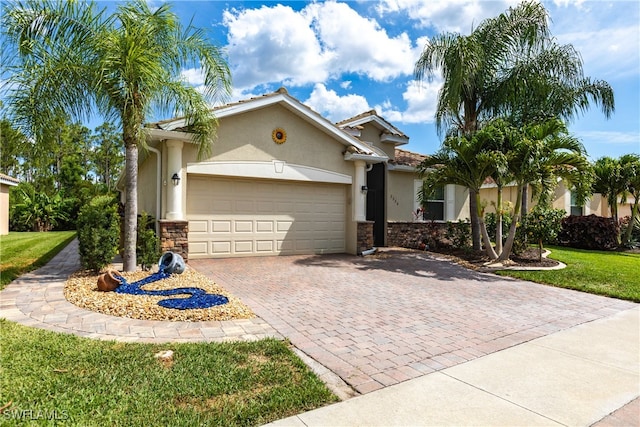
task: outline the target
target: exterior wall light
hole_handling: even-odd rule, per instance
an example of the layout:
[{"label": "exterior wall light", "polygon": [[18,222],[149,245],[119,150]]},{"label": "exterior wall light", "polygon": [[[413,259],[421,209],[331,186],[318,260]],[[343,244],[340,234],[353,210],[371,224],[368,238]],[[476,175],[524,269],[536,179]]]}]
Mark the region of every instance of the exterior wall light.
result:
[{"label": "exterior wall light", "polygon": [[176,173],[174,173],[171,178],[172,182],[174,186],[178,186],[180,182],[180,176]]}]

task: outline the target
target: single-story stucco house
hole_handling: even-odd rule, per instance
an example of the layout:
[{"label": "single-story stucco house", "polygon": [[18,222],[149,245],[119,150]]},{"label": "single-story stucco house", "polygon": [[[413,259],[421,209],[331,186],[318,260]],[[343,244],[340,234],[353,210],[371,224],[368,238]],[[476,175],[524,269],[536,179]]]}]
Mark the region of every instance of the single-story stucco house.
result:
[{"label": "single-story stucco house", "polygon": [[[594,193],[583,205],[579,205],[576,201],[575,193],[571,191],[571,189],[564,181],[560,180],[555,188],[552,198],[552,208],[557,209],[563,209],[567,215],[595,215],[605,217],[611,217],[611,210],[607,200],[598,193]],[[480,194],[481,201],[486,204],[486,212],[495,212],[495,204],[497,201],[497,187],[491,179],[487,179],[484,185],[481,187]],[[515,185],[508,185],[503,187],[503,203],[510,203],[512,207],[515,203],[517,194]],[[618,217],[621,218],[631,215],[631,206],[634,202],[634,198],[630,195],[624,204],[619,199],[618,208]],[[530,188],[528,192],[530,209],[536,204],[532,196],[533,192]]]},{"label": "single-story stucco house", "polygon": [[9,233],[9,191],[10,187],[15,186],[19,184],[18,180],[7,175],[0,173],[0,235],[5,235]]},{"label": "single-story stucco house", "polygon": [[[373,247],[386,245],[388,223],[414,221],[418,202],[416,197],[420,182],[415,167],[424,156],[397,148],[409,142],[407,136],[373,110],[334,124],[304,105],[282,88],[273,93],[217,107],[215,112],[219,125],[212,153],[208,158],[200,159],[182,118],[147,125],[149,150],[140,154],[138,185],[138,208],[160,219],[162,250],[175,250],[190,258],[257,256],[292,254],[360,253]],[[464,188],[448,185],[432,202],[432,219],[446,221],[468,217],[468,195]]]}]

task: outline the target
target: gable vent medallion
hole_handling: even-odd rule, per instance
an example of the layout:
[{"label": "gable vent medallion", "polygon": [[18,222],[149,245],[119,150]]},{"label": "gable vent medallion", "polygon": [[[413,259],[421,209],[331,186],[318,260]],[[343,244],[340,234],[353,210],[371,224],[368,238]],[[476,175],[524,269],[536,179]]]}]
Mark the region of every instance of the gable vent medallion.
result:
[{"label": "gable vent medallion", "polygon": [[277,128],[272,131],[272,137],[273,141],[277,144],[282,144],[286,142],[287,135],[286,134],[285,130],[281,128]]}]

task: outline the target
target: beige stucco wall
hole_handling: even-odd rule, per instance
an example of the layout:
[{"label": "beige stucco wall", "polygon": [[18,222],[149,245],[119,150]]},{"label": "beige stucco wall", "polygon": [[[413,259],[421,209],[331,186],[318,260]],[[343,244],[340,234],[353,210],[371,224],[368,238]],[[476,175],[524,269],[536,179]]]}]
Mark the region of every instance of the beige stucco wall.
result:
[{"label": "beige stucco wall", "polygon": [[[291,164],[308,166],[352,176],[354,172],[353,162],[344,161],[343,153],[346,147],[335,139],[278,104],[266,108],[220,119],[217,140],[213,143],[212,156],[202,161],[263,161],[280,160]],[[186,143],[182,159],[184,164],[197,162],[197,147]],[[272,139],[272,131],[276,128],[283,128],[287,136],[285,144],[276,144]]]},{"label": "beige stucco wall", "polygon": [[416,196],[414,192],[414,182],[417,178],[416,174],[408,172],[399,172],[389,171],[387,174],[387,195],[386,199],[387,221],[413,221],[413,209]]},{"label": "beige stucco wall", "polygon": [[461,186],[455,185],[455,210],[453,214],[455,220],[464,220],[470,218],[469,203],[469,195],[468,191],[465,187]]},{"label": "beige stucco wall", "polygon": [[[485,209],[485,213],[495,213],[498,196],[498,188],[491,186],[493,187],[481,188],[480,193],[480,200]],[[517,186],[505,186],[502,190],[503,207],[510,203],[511,210],[515,206],[517,199]],[[531,191],[528,191],[529,207],[533,207],[531,203],[532,199]]]},{"label": "beige stucco wall", "polygon": [[[593,214],[605,217],[610,217],[611,213],[607,202],[601,195],[596,193],[591,196],[584,206],[583,214],[588,215]],[[555,209],[562,209],[569,213],[570,209],[570,192],[567,191],[565,183],[561,181],[556,187],[552,199],[552,207]],[[485,203],[485,213],[495,212],[495,207],[491,202],[497,202],[497,187],[482,188],[480,192],[482,202]],[[503,202],[511,202],[512,206],[515,205],[517,193],[515,186],[503,187]],[[631,210],[629,204],[619,204],[618,208],[620,218],[630,214]],[[529,191],[529,209],[531,209],[535,204],[532,198],[532,191]]]},{"label": "beige stucco wall", "polygon": [[[268,162],[274,160],[284,161],[290,165],[299,165],[334,172],[354,178],[355,172],[354,162],[344,160],[344,153],[346,146],[305,120],[279,105],[273,105],[266,108],[219,119],[218,135],[211,149],[212,154],[207,159],[198,159],[197,146],[185,142],[182,153],[182,182],[185,186],[182,195],[182,205],[185,210],[188,202],[186,201],[189,176],[186,172],[187,165],[202,162]],[[155,153],[150,153],[139,167],[139,209],[155,213],[156,193],[156,162]],[[357,249],[357,223],[353,220],[352,185],[346,185],[346,221],[345,240],[347,252],[356,254]],[[167,170],[168,158],[168,149],[165,142],[152,144],[162,151],[162,184],[161,188],[162,208],[161,218],[167,214],[167,187],[173,185],[168,177],[174,172]],[[283,128],[287,135],[285,144],[276,144],[272,138],[272,131],[276,128]]]},{"label": "beige stucco wall", "polygon": [[4,235],[8,234],[9,230],[9,186],[0,183],[0,235]]},{"label": "beige stucco wall", "polygon": [[138,175],[138,212],[145,212],[154,217],[156,217],[157,181],[156,153],[150,152],[147,159],[140,165]]},{"label": "beige stucco wall", "polygon": [[379,129],[371,123],[365,123],[361,132],[361,136],[358,138],[372,144],[378,148],[382,149],[385,153],[390,159],[395,159],[395,144],[391,143],[381,142],[380,139],[380,129]]},{"label": "beige stucco wall", "polygon": [[[387,197],[386,201],[387,217],[388,221],[397,222],[414,221],[414,216],[413,211],[415,204],[416,195],[415,182],[418,178],[417,174],[409,172],[389,171],[387,174]],[[454,221],[463,220],[469,217],[468,191],[464,187],[455,185],[453,187],[453,200],[446,200],[449,195],[445,194],[445,216]]]}]

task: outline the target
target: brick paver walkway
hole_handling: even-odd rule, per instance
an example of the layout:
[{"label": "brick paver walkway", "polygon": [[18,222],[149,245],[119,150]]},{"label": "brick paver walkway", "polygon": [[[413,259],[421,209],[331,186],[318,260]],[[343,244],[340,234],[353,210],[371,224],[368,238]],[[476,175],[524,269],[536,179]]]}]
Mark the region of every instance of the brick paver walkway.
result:
[{"label": "brick paver walkway", "polygon": [[69,276],[80,268],[78,252],[78,244],[76,239],[45,266],[33,272],[23,275],[5,288],[0,294],[0,317],[26,325],[58,332],[70,333],[90,338],[128,342],[146,342],[153,343],[176,342],[200,342],[209,341],[216,342],[246,340],[255,340],[268,337],[283,338],[269,324],[259,318],[229,321],[185,322],[155,321],[146,321],[107,315],[79,308],[66,300],[64,296],[64,284]]},{"label": "brick paver walkway", "polygon": [[299,256],[205,260],[190,260],[190,265],[239,297],[297,348],[328,368],[362,394],[448,367],[561,330],[635,307],[633,303],[471,271],[425,253],[391,250],[373,257],[357,257],[345,255]]}]

